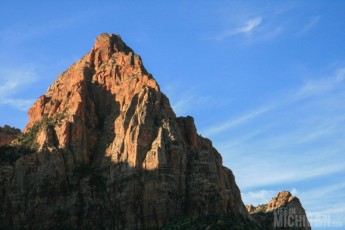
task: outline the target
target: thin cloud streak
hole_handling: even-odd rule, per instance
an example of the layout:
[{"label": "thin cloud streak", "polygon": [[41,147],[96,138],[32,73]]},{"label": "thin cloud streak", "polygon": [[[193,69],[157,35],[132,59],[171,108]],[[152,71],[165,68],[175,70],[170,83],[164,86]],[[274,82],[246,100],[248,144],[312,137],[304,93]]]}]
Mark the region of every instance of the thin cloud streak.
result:
[{"label": "thin cloud streak", "polygon": [[[172,105],[173,110],[174,110],[177,115],[186,115],[190,112],[192,108],[196,109],[196,106],[201,105],[207,104],[208,100],[208,98],[204,97],[198,97],[194,95],[190,95],[192,96],[185,97],[181,99],[180,99],[173,104]],[[194,106],[191,106],[192,105]]]},{"label": "thin cloud streak", "polygon": [[271,198],[275,196],[277,192],[273,190],[260,190],[258,191],[253,191],[245,192],[241,194],[243,202],[248,205],[250,204],[256,206],[260,204],[264,204],[269,202]]},{"label": "thin cloud streak", "polygon": [[310,81],[308,82],[295,93],[292,95],[291,99],[292,101],[296,101],[300,100],[304,98],[310,97],[326,93],[343,83],[345,79],[345,68],[341,68],[336,71],[336,72],[335,76],[327,78],[322,79],[317,81]]},{"label": "thin cloud streak", "polygon": [[241,34],[249,34],[253,32],[257,27],[259,27],[262,22],[262,17],[256,17],[246,21],[245,25],[244,25],[233,30],[227,31],[224,32],[217,37],[218,42],[219,41],[224,40],[232,36],[238,35]]},{"label": "thin cloud streak", "polygon": [[29,98],[20,98],[18,95],[19,91],[23,90],[31,85],[38,80],[37,74],[34,68],[15,68],[17,69],[4,70],[0,72],[0,77],[1,75],[0,82],[1,83],[0,90],[0,106],[9,106],[21,111],[26,111],[32,104],[34,100]]},{"label": "thin cloud streak", "polygon": [[1,84],[0,89],[0,95],[1,97],[5,97],[9,95],[11,95],[17,92],[21,89],[27,87],[31,84],[38,80],[38,77],[34,67],[24,67],[22,68],[16,68],[4,70],[3,69],[0,73],[1,78],[0,79]]},{"label": "thin cloud streak", "polygon": [[327,185],[311,189],[300,194],[301,196],[305,197],[304,199],[306,203],[313,203],[313,200],[322,198],[323,196],[323,199],[329,199],[334,197],[334,194],[338,194],[340,196],[345,197],[345,194],[343,193],[339,193],[339,191],[344,191],[345,187],[345,183],[344,182],[340,182],[340,183],[333,184],[331,185]]},{"label": "thin cloud streak", "polygon": [[232,35],[243,33],[245,33],[246,34],[251,32],[262,23],[262,19],[261,17],[258,17],[248,20],[244,26],[240,28],[238,28],[234,31],[233,31]]},{"label": "thin cloud streak", "polygon": [[287,95],[280,96],[278,100],[268,103],[260,108],[252,111],[247,114],[241,116],[241,117],[229,119],[223,123],[206,129],[203,133],[206,136],[210,136],[224,132],[225,132],[232,128],[237,126],[244,125],[249,122],[268,112],[273,112],[278,109],[285,108],[304,99],[324,94],[333,90],[345,81],[345,68],[341,68],[336,71],[335,76],[326,78],[316,81],[310,81],[298,89],[293,91]]},{"label": "thin cloud streak", "polygon": [[[237,181],[241,189],[251,189],[264,186],[280,185],[298,182],[303,181],[321,176],[327,176],[336,173],[342,172],[345,170],[345,166],[341,164],[337,163],[316,168],[315,166],[311,166],[301,163],[293,165],[294,162],[288,162],[291,164],[286,166],[287,162],[278,162],[274,160],[266,160],[263,162],[257,159],[253,159],[252,161],[243,162],[232,167],[236,173],[237,177]],[[244,167],[250,165],[251,169],[241,169],[238,165]],[[273,178],[272,174],[276,175]]]},{"label": "thin cloud streak", "polygon": [[320,21],[321,17],[320,16],[316,16],[312,18],[309,21],[301,31],[297,33],[297,36],[301,36],[305,34],[312,29],[318,25]]},{"label": "thin cloud streak", "polygon": [[[238,185],[239,184],[242,189],[250,189],[262,186],[282,185],[294,182],[304,181],[312,178],[323,177],[337,173],[341,173],[345,172],[345,166],[338,162],[343,162],[344,158],[338,156],[342,154],[344,147],[338,144],[331,144],[317,151],[300,149],[289,150],[290,145],[294,144],[287,139],[286,145],[276,149],[271,149],[270,144],[273,143],[270,139],[262,143],[262,145],[258,145],[254,142],[243,143],[243,145],[241,146],[252,145],[252,148],[242,150],[241,147],[236,147],[226,150],[222,150],[224,162],[229,161],[226,159],[236,159],[236,162],[231,164],[231,168],[236,172]],[[334,145],[338,147],[341,150],[334,150]]]},{"label": "thin cloud streak", "polygon": [[303,203],[304,207],[308,207],[307,212],[308,217],[313,227],[322,227],[323,222],[321,221],[326,218],[332,224],[340,223],[344,225],[345,213],[345,202],[338,203],[339,201],[344,200],[345,196],[343,192],[345,187],[345,183],[334,182],[336,183],[323,185],[315,188],[304,191],[299,194],[299,197]]},{"label": "thin cloud streak", "polygon": [[272,108],[268,107],[263,107],[249,113],[242,116],[238,118],[229,120],[222,124],[209,128],[202,132],[202,134],[206,136],[210,136],[218,134],[228,130],[232,128],[246,123],[269,111]]},{"label": "thin cloud streak", "polygon": [[[260,135],[264,135],[270,132],[270,128],[274,128],[274,125],[267,125],[271,127],[263,128],[256,128],[255,131],[242,135],[238,134],[235,138],[231,138],[228,140],[219,143],[220,149],[222,152],[226,152],[236,150],[242,154],[247,151],[253,151],[247,148],[242,149],[241,146],[248,146],[248,142],[252,145],[260,146],[266,150],[272,152],[287,148],[287,140],[290,142],[288,147],[298,146],[317,141],[321,138],[335,133],[339,131],[340,126],[345,119],[345,118],[340,121],[336,121],[332,124],[322,124],[316,127],[311,128],[311,129],[303,127],[302,129],[282,134],[277,134],[267,138],[263,140],[262,139],[256,140]],[[267,143],[272,143],[268,146]]]},{"label": "thin cloud streak", "polygon": [[[251,116],[256,110],[244,116],[226,121],[218,129],[212,127],[208,130],[216,130],[215,134],[221,134],[229,139],[216,143],[223,154],[224,163],[232,168],[237,176],[237,182],[242,190],[250,192],[258,188],[274,186],[283,186],[312,179],[328,177],[334,175],[342,175],[345,171],[345,166],[341,163],[345,160],[341,151],[345,148],[343,140],[344,136],[343,128],[345,124],[345,108],[342,103],[344,96],[343,90],[345,86],[345,68],[339,68],[332,76],[310,81],[286,94],[283,94],[274,101],[266,102],[270,109],[261,115]],[[255,194],[245,194],[248,199],[255,200]],[[238,125],[228,125],[232,121],[241,121],[234,123]],[[260,197],[256,197],[257,200],[263,200],[263,192]]]},{"label": "thin cloud streak", "polygon": [[9,106],[21,111],[26,111],[33,105],[34,101],[33,99],[20,99],[6,98],[4,99],[0,99],[0,105],[4,105]]},{"label": "thin cloud streak", "polygon": [[[289,6],[282,7],[276,8],[274,7],[270,9],[266,8],[256,9],[251,11],[247,11],[243,12],[239,11],[232,12],[232,8],[227,10],[221,11],[232,15],[230,20],[228,14],[226,18],[225,23],[234,22],[238,24],[231,27],[225,28],[218,33],[214,35],[211,39],[220,42],[229,39],[233,37],[240,36],[245,37],[240,42],[244,45],[252,45],[257,43],[270,41],[274,39],[280,35],[285,31],[290,32],[291,28],[289,21],[291,21],[285,17],[286,12],[290,10],[295,7]],[[254,18],[253,15],[258,15]]]}]

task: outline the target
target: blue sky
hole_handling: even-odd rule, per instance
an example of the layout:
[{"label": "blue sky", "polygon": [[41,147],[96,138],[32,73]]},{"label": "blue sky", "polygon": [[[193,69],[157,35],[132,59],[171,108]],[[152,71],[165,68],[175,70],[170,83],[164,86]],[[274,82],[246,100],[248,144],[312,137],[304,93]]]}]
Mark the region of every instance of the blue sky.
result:
[{"label": "blue sky", "polygon": [[345,226],[345,129],[345,45],[345,1],[328,1],[186,1],[117,1],[54,1],[0,1],[0,125],[6,124],[23,128],[27,121],[27,110],[38,97],[44,93],[57,76],[91,49],[97,35],[103,32],[120,34],[127,44],[142,56],[145,66],[154,76],[160,85],[163,92],[167,94],[177,115],[193,115],[200,135],[210,138],[223,157],[224,164],[233,169],[245,203],[265,203],[281,190],[290,190],[300,198],[316,229],[342,229],[334,226]]}]

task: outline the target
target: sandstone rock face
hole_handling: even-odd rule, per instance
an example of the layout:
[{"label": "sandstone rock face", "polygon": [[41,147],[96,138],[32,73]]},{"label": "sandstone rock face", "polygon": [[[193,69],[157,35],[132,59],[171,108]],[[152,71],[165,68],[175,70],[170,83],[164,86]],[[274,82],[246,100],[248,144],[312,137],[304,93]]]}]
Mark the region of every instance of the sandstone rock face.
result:
[{"label": "sandstone rock face", "polygon": [[261,229],[301,229],[310,230],[311,228],[305,211],[301,204],[300,200],[287,191],[282,191],[277,194],[268,204],[260,205],[256,207],[252,205],[245,205],[249,213],[257,222],[261,227]]},{"label": "sandstone rock face", "polygon": [[0,227],[18,229],[45,229],[53,227],[87,229],[142,229],[159,228],[178,216],[186,216],[196,218],[206,215],[229,214],[245,219],[249,217],[233,175],[230,170],[222,166],[222,158],[209,140],[198,135],[192,117],[177,117],[171,108],[168,98],[161,92],[157,83],[144,67],[141,58],[126,45],[119,36],[110,34],[101,34],[90,52],[58,77],[45,94],[38,99],[29,111],[29,121],[23,134],[27,143],[35,142],[37,149],[36,153],[24,154],[14,162],[1,165],[0,172]]},{"label": "sandstone rock face", "polygon": [[21,131],[19,129],[13,128],[9,126],[5,125],[4,127],[0,127],[0,146],[4,145],[8,143],[17,138]]}]

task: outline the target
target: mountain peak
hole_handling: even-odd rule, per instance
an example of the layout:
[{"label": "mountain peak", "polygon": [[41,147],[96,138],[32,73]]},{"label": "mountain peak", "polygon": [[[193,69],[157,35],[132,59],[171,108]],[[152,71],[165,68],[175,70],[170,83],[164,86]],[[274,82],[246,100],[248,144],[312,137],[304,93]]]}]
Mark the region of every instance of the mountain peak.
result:
[{"label": "mountain peak", "polygon": [[[49,88],[47,93],[41,96],[29,110],[29,121],[24,131],[25,133],[45,116],[52,118],[56,115],[64,113],[69,116],[73,116],[87,105],[88,106],[93,105],[97,111],[91,112],[105,114],[111,108],[116,105],[120,106],[121,110],[129,107],[133,97],[145,88],[155,91],[161,99],[161,95],[159,87],[152,75],[147,72],[140,57],[130,48],[123,41],[119,35],[103,33],[99,35],[96,39],[94,47],[83,57],[60,75],[54,83]],[[170,105],[165,107],[173,114]],[[108,104],[107,108],[102,107],[103,104]],[[168,102],[168,98],[163,100]]]},{"label": "mountain peak", "polygon": [[123,41],[120,35],[110,34],[106,33],[102,33],[96,38],[95,43],[95,48],[99,48],[99,47],[104,45],[104,44],[110,47],[116,43],[123,43]]},{"label": "mountain peak", "polygon": [[103,61],[107,61],[111,56],[113,53],[118,52],[122,52],[126,53],[133,52],[133,50],[128,47],[123,41],[120,35],[111,34],[105,33],[101,33],[96,39],[94,47],[94,50],[99,51]]},{"label": "mountain peak", "polygon": [[[137,229],[157,229],[175,220],[181,221],[180,216],[187,218],[189,225],[186,229],[193,227],[194,223],[212,221],[200,229],[209,225],[212,229],[229,222],[230,227],[239,225],[246,229],[257,229],[250,217],[241,199],[241,195],[232,171],[222,165],[222,157],[212,145],[211,141],[198,135],[193,117],[176,117],[167,98],[160,90],[156,81],[145,69],[141,59],[118,35],[104,33],[98,36],[94,45],[90,51],[60,75],[44,95],[37,100],[29,111],[29,122],[16,144],[28,146],[30,151],[23,151],[17,154],[18,158],[0,163],[0,175],[6,175],[5,179],[0,177],[0,228],[9,229],[17,228],[32,229],[48,228]],[[176,226],[185,226],[185,218]],[[17,148],[5,148],[8,153]]]},{"label": "mountain peak", "polygon": [[262,229],[271,230],[284,227],[294,227],[293,229],[307,230],[311,230],[310,224],[305,211],[300,201],[297,197],[292,195],[289,191],[281,191],[266,204],[258,205],[256,208],[252,205],[245,205],[249,213],[256,221],[260,226],[261,224]]}]

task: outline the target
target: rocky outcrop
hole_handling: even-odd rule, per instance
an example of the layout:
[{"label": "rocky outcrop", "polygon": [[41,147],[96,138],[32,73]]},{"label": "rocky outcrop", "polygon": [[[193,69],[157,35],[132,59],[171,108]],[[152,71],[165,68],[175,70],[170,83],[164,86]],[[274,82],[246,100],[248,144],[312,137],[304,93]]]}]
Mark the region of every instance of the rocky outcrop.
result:
[{"label": "rocky outcrop", "polygon": [[18,135],[22,132],[18,129],[14,128],[7,125],[3,126],[5,127],[0,127],[0,146],[4,145],[10,142],[18,137]]},{"label": "rocky outcrop", "polygon": [[252,205],[245,205],[249,213],[256,221],[261,227],[261,229],[269,230],[272,229],[291,229],[310,230],[311,228],[305,211],[301,204],[300,200],[287,191],[283,191],[276,194],[278,195],[266,204],[260,205],[256,207]]},{"label": "rocky outcrop", "polygon": [[171,108],[168,98],[161,92],[157,83],[144,67],[141,58],[130,49],[118,35],[101,34],[90,52],[59,76],[44,95],[40,97],[29,111],[29,121],[23,133],[16,144],[26,146],[31,151],[23,152],[18,159],[1,163],[0,191],[0,227],[18,229],[73,228],[84,229],[142,229],[159,228],[182,216],[193,220],[211,215],[222,216],[230,215],[241,226],[250,224],[248,212],[242,202],[232,171],[222,166],[222,157],[212,145],[211,141],[199,136],[192,117],[177,117]]}]

